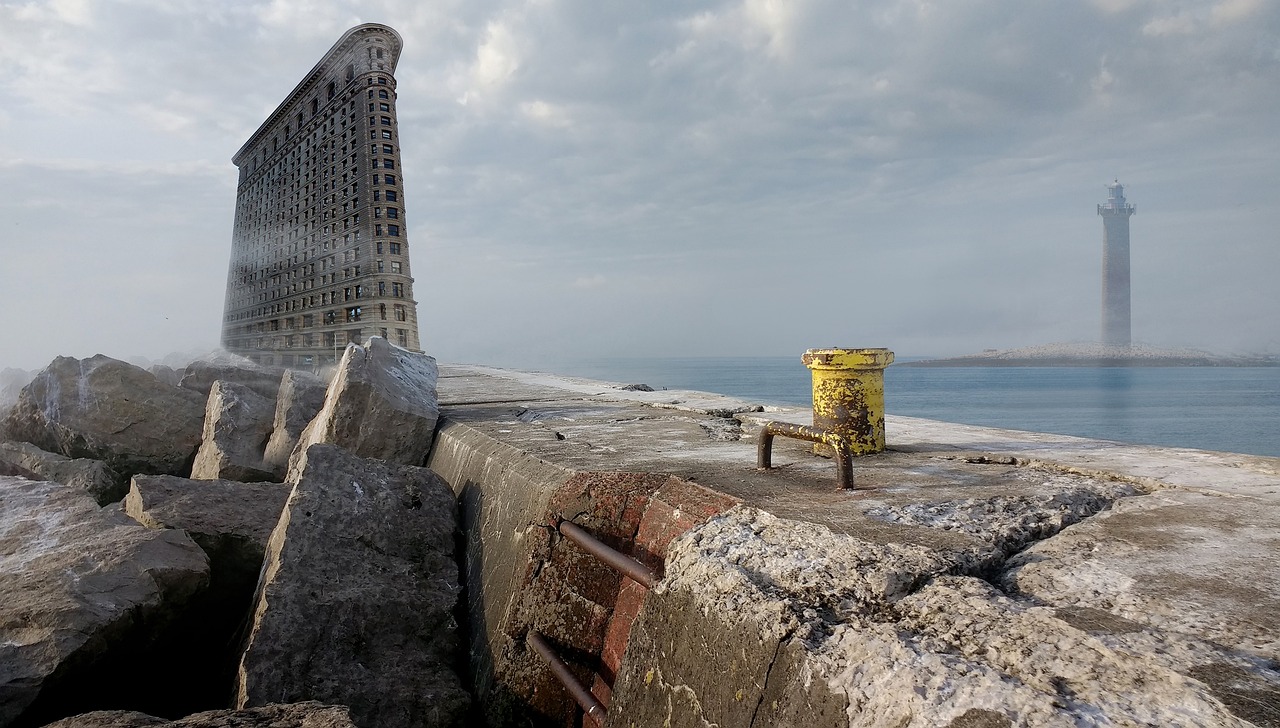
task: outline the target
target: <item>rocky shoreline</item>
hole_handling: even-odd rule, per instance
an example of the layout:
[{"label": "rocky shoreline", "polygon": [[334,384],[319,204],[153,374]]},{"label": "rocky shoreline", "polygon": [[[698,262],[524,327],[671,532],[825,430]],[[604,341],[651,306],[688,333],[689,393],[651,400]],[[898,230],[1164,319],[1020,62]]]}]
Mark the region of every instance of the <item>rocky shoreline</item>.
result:
[{"label": "rocky shoreline", "polygon": [[7,440],[0,448],[0,657],[0,726],[6,728],[115,726],[449,726],[462,724],[471,708],[466,679],[460,672],[459,627],[453,615],[460,589],[455,552],[458,512],[450,487],[423,466],[437,421],[435,360],[374,340],[348,349],[330,385],[308,376],[229,359],[191,364],[184,372],[148,371],[101,355],[83,360],[60,357],[26,383],[0,424]]}]

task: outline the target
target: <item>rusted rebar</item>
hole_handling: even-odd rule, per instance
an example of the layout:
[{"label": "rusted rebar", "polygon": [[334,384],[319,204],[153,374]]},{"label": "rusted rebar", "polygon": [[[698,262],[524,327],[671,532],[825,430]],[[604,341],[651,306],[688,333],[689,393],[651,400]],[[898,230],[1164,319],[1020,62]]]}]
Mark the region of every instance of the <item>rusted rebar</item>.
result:
[{"label": "rusted rebar", "polygon": [[541,634],[535,631],[529,631],[527,641],[549,666],[553,673],[587,715],[602,723],[608,708],[576,678],[568,666],[559,656]]},{"label": "rusted rebar", "polygon": [[822,428],[785,422],[770,421],[764,424],[761,430],[757,445],[757,468],[768,469],[772,467],[771,461],[773,440],[775,436],[781,436],[830,445],[837,468],[837,481],[841,489],[854,489],[852,452],[842,438],[833,437],[830,433]]},{"label": "rusted rebar", "polygon": [[571,521],[562,521],[559,525],[559,531],[567,538],[592,555],[622,574],[650,589],[657,584],[658,579],[654,571],[635,559],[605,544]]}]

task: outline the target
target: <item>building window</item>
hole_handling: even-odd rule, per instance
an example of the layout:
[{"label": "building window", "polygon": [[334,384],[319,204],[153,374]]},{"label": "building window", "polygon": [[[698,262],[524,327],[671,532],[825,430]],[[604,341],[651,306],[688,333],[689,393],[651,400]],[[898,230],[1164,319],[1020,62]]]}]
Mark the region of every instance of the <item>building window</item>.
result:
[{"label": "building window", "polygon": [[386,184],[391,185],[396,184],[396,176],[388,174],[384,176],[384,180]]},{"label": "building window", "polygon": [[392,283],[393,295],[396,297],[403,297],[404,292],[404,288],[402,283]]},{"label": "building window", "polygon": [[333,82],[329,82],[327,89],[328,99],[332,99],[336,93],[336,84]]},{"label": "building window", "polygon": [[[387,82],[387,81],[385,77],[378,77],[377,80],[378,84],[383,84],[384,86]],[[381,58],[381,54],[377,57]]]},{"label": "building window", "polygon": [[377,241],[379,242],[376,242],[376,253],[378,254],[382,254],[383,252],[383,244],[381,241]]},{"label": "building window", "polygon": [[391,273],[401,273],[401,263],[398,261],[392,261],[391,266]]},{"label": "building window", "polygon": [[352,289],[349,287],[344,288],[344,301],[348,301],[352,299]]},{"label": "building window", "polygon": [[399,255],[401,251],[401,245],[395,242],[389,243],[389,253],[395,255]]},{"label": "building window", "polygon": [[378,97],[382,99],[388,99],[390,94],[384,89],[379,89],[378,93]]},{"label": "building window", "polygon": [[407,348],[408,345],[407,340],[407,331],[403,329],[397,329],[397,335],[398,345],[403,348]]},{"label": "building window", "polygon": [[353,329],[348,331],[348,343],[360,343],[361,329]]},{"label": "building window", "polygon": [[380,259],[377,261],[377,265],[376,270],[380,273],[385,272],[384,265],[384,261]]},{"label": "building window", "polygon": [[394,312],[395,320],[400,321],[407,321],[407,308],[403,305],[394,305]]},{"label": "building window", "polygon": [[378,296],[386,296],[386,287],[385,282],[379,281],[378,284]]},{"label": "building window", "polygon": [[346,322],[356,322],[361,321],[362,307],[358,306],[346,308]]},{"label": "building window", "polygon": [[383,226],[380,224],[375,224],[375,236],[383,236]]},{"label": "building window", "polygon": [[355,288],[355,298],[360,299],[363,294],[363,286],[358,284]]},{"label": "building window", "polygon": [[387,159],[383,159],[383,168],[388,169],[394,169],[395,167],[394,160],[390,158],[385,158]]},{"label": "building window", "polygon": [[383,304],[379,304],[379,311],[381,320],[386,320],[387,318],[386,303],[381,303]]},{"label": "building window", "polygon": [[388,235],[394,237],[400,236],[400,225],[389,224],[387,227]]},{"label": "building window", "polygon": [[391,207],[393,208],[387,208],[386,213],[388,218],[394,219],[398,219],[398,208]]},{"label": "building window", "polygon": [[327,311],[324,316],[324,324],[331,324],[335,323],[336,317],[336,311]]},{"label": "building window", "polygon": [[382,216],[382,208],[378,207],[374,209],[374,217],[377,218],[381,218]]},{"label": "building window", "polygon": [[381,130],[381,138],[386,139],[392,139],[392,133],[388,130]]},{"label": "building window", "polygon": [[390,202],[397,201],[398,199],[398,193],[394,190],[388,190],[386,193],[386,200]]},{"label": "building window", "polygon": [[380,120],[381,125],[387,126],[391,126],[391,121],[390,117],[382,116]]}]

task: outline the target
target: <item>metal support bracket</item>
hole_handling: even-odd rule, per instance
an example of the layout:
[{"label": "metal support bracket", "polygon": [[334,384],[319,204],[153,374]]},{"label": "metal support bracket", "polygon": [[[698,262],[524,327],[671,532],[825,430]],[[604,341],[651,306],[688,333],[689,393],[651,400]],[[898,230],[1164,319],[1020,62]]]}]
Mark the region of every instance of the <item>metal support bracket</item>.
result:
[{"label": "metal support bracket", "polygon": [[829,431],[818,427],[783,422],[771,421],[762,426],[757,445],[757,468],[769,470],[772,466],[771,461],[773,440],[776,435],[812,442],[826,444],[832,448],[837,469],[837,480],[840,488],[848,490],[854,489],[853,464],[853,455],[845,439],[835,435]]},{"label": "metal support bracket", "polygon": [[560,657],[542,635],[535,631],[530,631],[527,636],[527,642],[542,658],[548,665],[552,672],[587,715],[602,723],[607,713],[607,707],[587,688],[578,680],[569,667]]}]

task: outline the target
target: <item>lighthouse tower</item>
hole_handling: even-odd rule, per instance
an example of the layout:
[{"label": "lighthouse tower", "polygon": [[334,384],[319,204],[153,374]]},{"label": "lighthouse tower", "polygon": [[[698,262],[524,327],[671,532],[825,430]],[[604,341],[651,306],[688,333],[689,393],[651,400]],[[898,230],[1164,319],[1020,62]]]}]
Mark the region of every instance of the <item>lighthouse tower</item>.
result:
[{"label": "lighthouse tower", "polygon": [[1131,345],[1130,263],[1129,218],[1137,211],[1134,206],[1126,203],[1123,186],[1117,180],[1107,186],[1109,193],[1107,202],[1097,207],[1098,214],[1103,217],[1102,318],[1102,343],[1110,346],[1127,347]]}]

